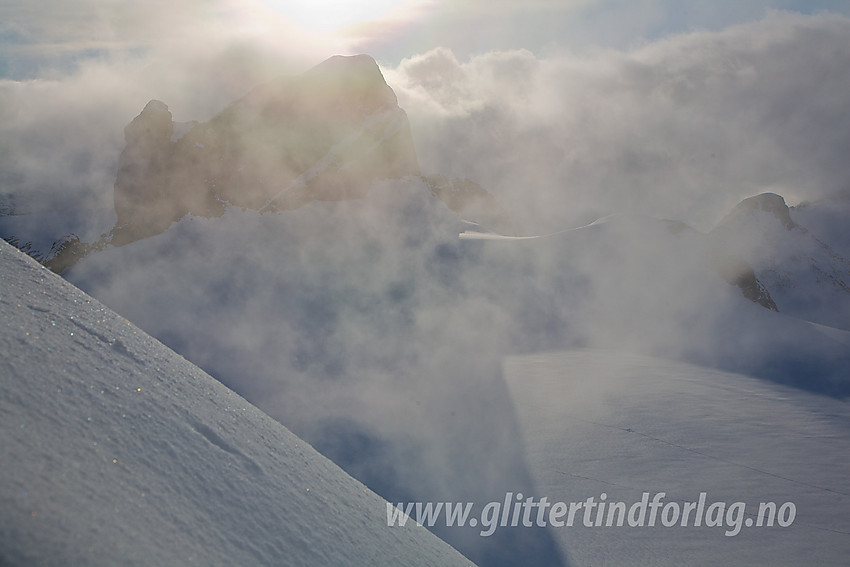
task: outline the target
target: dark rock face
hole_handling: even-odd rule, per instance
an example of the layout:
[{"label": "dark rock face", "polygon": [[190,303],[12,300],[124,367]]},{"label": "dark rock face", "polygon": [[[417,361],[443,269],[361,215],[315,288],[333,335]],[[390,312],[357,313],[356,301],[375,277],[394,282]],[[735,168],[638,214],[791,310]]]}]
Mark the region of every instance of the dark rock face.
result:
[{"label": "dark rock face", "polygon": [[294,209],[315,200],[339,200],[363,197],[375,181],[420,174],[407,117],[373,59],[364,55],[352,57],[333,57],[299,77],[281,79],[257,88],[206,123],[197,124],[178,140],[172,142],[173,122],[166,104],[152,100],[124,131],[127,145],[121,156],[115,187],[115,204],[118,220],[112,243],[117,245],[160,232],[183,215],[218,216],[228,204],[257,210]]},{"label": "dark rock face", "polygon": [[715,230],[723,231],[723,227],[731,223],[738,222],[737,219],[747,216],[758,210],[764,211],[773,215],[779,220],[786,229],[793,229],[796,225],[791,218],[789,209],[783,197],[773,193],[765,193],[745,199],[738,204],[719,224]]},{"label": "dark rock face", "polygon": [[421,175],[407,117],[371,56],[333,57],[299,76],[279,79],[254,89],[207,122],[175,123],[166,104],[152,99],[124,130],[126,145],[119,159],[113,199],[118,220],[112,230],[91,243],[68,237],[56,243],[49,255],[39,259],[56,272],[64,273],[80,259],[107,246],[119,246],[166,231],[172,223],[189,214],[209,218],[221,216],[229,205],[263,212],[297,208],[314,201],[334,201],[364,198],[377,181],[410,177],[420,179],[455,213],[499,232],[512,233],[511,223],[502,207],[486,190],[471,181]]},{"label": "dark rock face", "polygon": [[766,308],[778,312],[777,306],[766,287],[757,277],[752,267],[729,247],[712,240],[712,246],[709,251],[709,267],[730,284],[738,287],[745,298]]},{"label": "dark rock face", "polygon": [[156,100],[151,100],[143,110],[124,130],[126,146],[119,159],[118,169],[114,193],[114,202],[117,215],[117,225],[149,226],[153,233],[161,229],[165,218],[174,215],[176,211],[168,215],[158,209],[163,208],[168,200],[167,185],[164,181],[164,176],[169,165],[172,149],[171,139],[173,130],[172,116],[165,104]]}]

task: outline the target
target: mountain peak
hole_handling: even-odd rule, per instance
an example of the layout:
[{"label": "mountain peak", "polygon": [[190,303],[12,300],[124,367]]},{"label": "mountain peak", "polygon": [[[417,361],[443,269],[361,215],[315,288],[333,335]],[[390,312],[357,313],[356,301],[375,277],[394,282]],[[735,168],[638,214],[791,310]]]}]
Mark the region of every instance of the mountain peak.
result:
[{"label": "mountain peak", "polygon": [[165,139],[170,139],[173,132],[172,114],[165,103],[155,99],[148,102],[139,115],[129,124],[124,128],[125,140],[128,146],[132,146],[144,140],[157,143]]},{"label": "mountain peak", "polygon": [[165,103],[161,101],[156,99],[152,99],[147,103],[142,112],[142,115],[154,113],[170,113],[168,107]]},{"label": "mountain peak", "polygon": [[315,66],[308,72],[313,73],[330,72],[336,74],[343,72],[351,72],[374,77],[379,77],[382,82],[383,78],[376,60],[367,54],[359,54],[350,56],[340,55],[336,55],[329,58]]},{"label": "mountain peak", "polygon": [[727,225],[735,219],[739,219],[750,215],[755,211],[763,211],[771,214],[777,218],[786,229],[790,230],[797,226],[791,218],[789,209],[783,197],[774,193],[767,192],[745,199],[738,204],[720,223],[717,228]]},{"label": "mountain peak", "polygon": [[850,263],[813,235],[807,227],[792,220],[789,209],[782,197],[772,193],[766,193],[741,201],[711,233],[715,241],[727,249],[732,250],[752,267],[757,278],[769,290],[779,309],[789,315],[838,328],[847,328],[847,315],[850,311]]},{"label": "mountain peak", "polygon": [[397,98],[394,92],[386,82],[376,61],[370,55],[361,55],[347,56],[337,55],[326,60],[312,69],[311,73],[316,77],[326,73],[335,83],[344,85],[349,95],[369,96],[374,97],[376,102],[388,105],[397,105]]},{"label": "mountain peak", "polygon": [[293,209],[316,200],[332,201],[363,197],[375,181],[420,174],[408,121],[374,59],[366,55],[332,57],[299,76],[282,78],[258,87],[207,122],[196,125],[178,139],[172,140],[174,126],[166,103],[152,99],[125,129],[126,146],[120,158],[114,196],[118,220],[112,244],[121,244],[163,231],[174,221],[187,214],[211,217],[221,215],[228,204],[256,210]]}]

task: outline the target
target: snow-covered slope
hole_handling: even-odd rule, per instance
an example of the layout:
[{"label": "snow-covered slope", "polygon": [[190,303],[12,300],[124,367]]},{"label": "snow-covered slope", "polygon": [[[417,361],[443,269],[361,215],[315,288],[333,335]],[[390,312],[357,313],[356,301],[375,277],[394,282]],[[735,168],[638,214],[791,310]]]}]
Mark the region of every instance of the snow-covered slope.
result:
[{"label": "snow-covered slope", "polygon": [[0,565],[354,565],[470,565],[468,560],[424,529],[414,526],[387,528],[386,503],[274,420],[115,313],[5,243],[0,243],[0,388],[0,452],[3,461],[0,488]]},{"label": "snow-covered slope", "polygon": [[[720,527],[695,526],[693,519],[685,526],[663,527],[659,508],[655,527],[607,524],[607,511],[600,526],[584,527],[582,509],[572,527],[555,529],[557,539],[577,565],[846,565],[850,551],[850,404],[746,376],[660,358],[607,350],[581,349],[506,358],[504,373],[521,426],[528,462],[536,483],[533,498],[567,502],[599,501],[637,503],[647,491],[651,498],[664,491],[662,504],[698,502],[701,491],[706,493],[706,508],[715,502],[726,502]],[[789,501],[796,506],[796,516],[789,526],[757,527],[759,504],[770,502],[780,507]],[[743,515],[727,513],[735,501],[747,504]]]},{"label": "snow-covered slope", "polygon": [[[490,297],[492,273],[476,271],[480,261],[457,238],[462,223],[431,191],[427,182],[417,179],[376,185],[365,200],[311,203],[297,210],[263,214],[231,208],[220,218],[186,217],[159,235],[93,254],[75,266],[67,277],[73,282],[175,349],[295,432],[380,495],[392,501],[489,501],[527,483],[528,476],[519,455],[516,431],[499,372],[499,351],[505,343],[505,310],[514,308]],[[481,538],[476,530],[443,529],[437,534],[476,563],[484,565],[554,565],[553,544],[545,531],[527,530],[513,539]],[[474,288],[486,282],[486,294]]]},{"label": "snow-covered slope", "polygon": [[[850,351],[841,330],[816,326],[751,302],[711,264],[715,252],[709,237],[682,224],[638,215],[614,215],[584,228],[533,239],[459,240],[464,225],[419,179],[376,185],[364,200],[312,203],[300,209],[267,214],[230,208],[221,218],[186,217],[160,235],[93,254],[74,267],[68,278],[177,350],[301,436],[384,497],[394,501],[464,501],[482,505],[531,485],[513,405],[501,372],[501,357],[587,347],[644,353],[791,385],[805,390],[845,397],[850,391]],[[511,565],[523,560],[508,553],[534,548],[538,566],[558,563],[550,529],[497,533],[488,538],[445,527],[438,534],[481,565]]]},{"label": "snow-covered slope", "polygon": [[847,229],[848,224],[847,220],[850,216],[850,196],[837,195],[832,197],[820,199],[812,202],[804,202],[789,208],[790,217],[797,224],[805,227],[819,240],[830,247],[833,251],[845,258],[850,258],[850,233]]}]

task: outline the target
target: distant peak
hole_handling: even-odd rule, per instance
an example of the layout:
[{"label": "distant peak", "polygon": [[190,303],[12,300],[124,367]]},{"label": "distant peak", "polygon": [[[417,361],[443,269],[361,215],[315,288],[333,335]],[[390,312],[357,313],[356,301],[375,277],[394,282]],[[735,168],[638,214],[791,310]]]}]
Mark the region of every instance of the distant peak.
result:
[{"label": "distant peak", "polygon": [[343,65],[347,66],[378,67],[376,61],[370,56],[366,54],[360,54],[351,56],[339,55],[335,55],[325,60],[323,63],[319,64],[319,67],[324,66]]},{"label": "distant peak", "polygon": [[149,101],[139,115],[134,118],[132,122],[125,127],[124,132],[126,141],[129,145],[137,147],[153,147],[170,139],[173,132],[172,116],[166,104],[161,101],[155,99]]},{"label": "distant peak", "polygon": [[169,109],[167,105],[163,102],[159,100],[151,99],[146,105],[142,111],[143,114],[150,113],[169,113]]},{"label": "distant peak", "polygon": [[382,83],[385,82],[382,74],[376,61],[370,55],[359,55],[349,56],[337,55],[329,58],[311,69],[307,74],[320,75],[334,75],[367,77]]},{"label": "distant peak", "polygon": [[282,77],[256,89],[246,99],[262,105],[276,101],[300,98],[299,104],[315,105],[346,106],[350,108],[358,107],[371,112],[381,107],[398,107],[397,96],[388,85],[376,61],[370,55],[361,55],[347,56],[337,55],[325,60],[297,77]]},{"label": "distant peak", "polygon": [[771,214],[777,218],[786,229],[791,229],[797,226],[791,218],[789,209],[783,197],[774,193],[767,192],[742,200],[723,220],[718,227],[726,225],[733,219],[738,219],[751,214],[755,211],[760,210]]}]

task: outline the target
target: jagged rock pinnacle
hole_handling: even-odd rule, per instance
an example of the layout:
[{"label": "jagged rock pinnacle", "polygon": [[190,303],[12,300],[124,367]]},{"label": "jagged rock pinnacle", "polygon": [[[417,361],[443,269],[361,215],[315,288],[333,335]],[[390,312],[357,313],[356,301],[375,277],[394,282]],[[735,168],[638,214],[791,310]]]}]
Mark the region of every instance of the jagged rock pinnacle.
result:
[{"label": "jagged rock pinnacle", "polygon": [[115,186],[115,206],[118,218],[113,243],[118,245],[163,231],[186,213],[208,217],[221,215],[228,204],[257,210],[294,209],[315,200],[339,200],[363,197],[375,181],[420,174],[406,113],[398,107],[396,95],[386,83],[376,62],[370,56],[334,57],[299,76],[280,79],[258,87],[207,122],[196,125],[174,142],[172,116],[164,102],[152,100],[125,129],[126,146],[121,156]]}]

